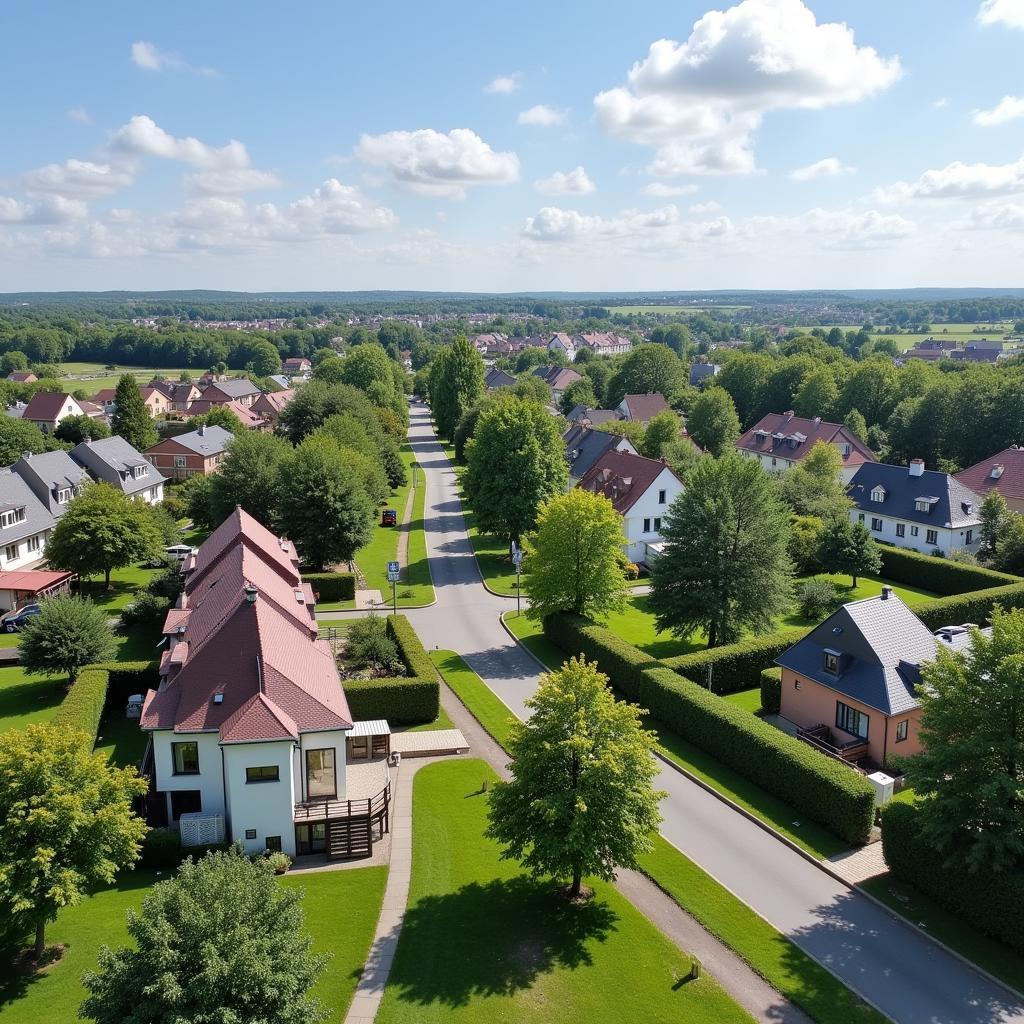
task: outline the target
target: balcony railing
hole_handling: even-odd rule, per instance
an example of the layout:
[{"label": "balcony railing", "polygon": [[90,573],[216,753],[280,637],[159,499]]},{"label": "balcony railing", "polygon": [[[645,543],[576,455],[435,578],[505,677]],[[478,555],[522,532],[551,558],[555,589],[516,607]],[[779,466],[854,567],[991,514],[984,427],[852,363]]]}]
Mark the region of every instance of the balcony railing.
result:
[{"label": "balcony railing", "polygon": [[868,774],[855,763],[867,756],[869,748],[868,741],[858,738],[836,743],[832,731],[827,725],[819,724],[808,728],[799,728],[796,735],[799,739],[830,757],[846,764],[861,774]]},{"label": "balcony railing", "polygon": [[334,799],[308,800],[294,805],[294,823],[299,824],[326,822],[347,819],[362,819],[376,821],[386,817],[390,803],[390,779],[379,793],[369,798],[354,800],[340,800]]}]

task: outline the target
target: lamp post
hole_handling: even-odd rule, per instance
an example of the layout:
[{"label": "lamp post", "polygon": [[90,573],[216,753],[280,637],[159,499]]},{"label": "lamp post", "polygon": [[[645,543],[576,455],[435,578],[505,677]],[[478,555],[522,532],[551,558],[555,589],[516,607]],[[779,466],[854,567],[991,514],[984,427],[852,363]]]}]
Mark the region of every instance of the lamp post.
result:
[{"label": "lamp post", "polygon": [[520,580],[521,568],[523,557],[523,552],[513,540],[512,549],[512,558],[516,573],[516,588],[517,610],[517,618],[521,612],[521,595]]}]

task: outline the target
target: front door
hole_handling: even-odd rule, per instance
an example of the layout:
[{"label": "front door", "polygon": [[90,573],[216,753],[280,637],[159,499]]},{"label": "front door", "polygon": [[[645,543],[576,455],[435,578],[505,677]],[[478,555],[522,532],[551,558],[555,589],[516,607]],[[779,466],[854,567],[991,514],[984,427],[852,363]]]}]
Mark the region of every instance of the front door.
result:
[{"label": "front door", "polygon": [[337,795],[335,763],[335,748],[329,748],[306,750],[307,800],[328,798],[335,799]]}]

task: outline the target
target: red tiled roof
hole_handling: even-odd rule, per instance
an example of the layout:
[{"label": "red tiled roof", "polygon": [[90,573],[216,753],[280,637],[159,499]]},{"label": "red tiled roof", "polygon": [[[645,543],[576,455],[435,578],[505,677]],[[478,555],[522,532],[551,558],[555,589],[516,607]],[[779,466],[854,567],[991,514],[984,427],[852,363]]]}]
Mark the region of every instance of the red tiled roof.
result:
[{"label": "red tiled roof", "polygon": [[623,336],[613,332],[595,332],[591,333],[583,333],[579,337],[584,344],[593,349],[598,349],[614,347],[618,347],[629,343],[629,339]]},{"label": "red tiled roof", "polygon": [[294,389],[287,389],[277,392],[269,392],[262,395],[254,402],[252,408],[257,411],[269,411],[275,414],[280,414],[294,398],[296,393]]},{"label": "red tiled roof", "polygon": [[187,411],[190,416],[199,416],[211,411],[214,407],[228,410],[236,416],[244,427],[253,428],[261,423],[261,418],[236,400],[224,401],[213,401],[201,398],[193,401],[187,406]]},{"label": "red tiled roof", "polygon": [[64,582],[75,578],[76,573],[65,571],[24,570],[20,571],[0,571],[0,590],[13,590],[31,592],[39,592]]},{"label": "red tiled roof", "polygon": [[94,395],[92,397],[91,401],[101,404],[114,401],[116,392],[116,388],[105,388],[100,390]]},{"label": "red tiled roof", "polygon": [[226,551],[240,541],[275,568],[283,578],[290,581],[299,579],[297,556],[293,544],[289,541],[279,539],[268,529],[243,510],[237,507],[224,522],[212,532],[199,549],[187,586],[190,590],[196,587],[200,578],[213,566],[217,564]]},{"label": "red tiled roof", "polygon": [[32,371],[13,371],[8,375],[7,379],[13,382],[28,383],[37,382],[38,378]]},{"label": "red tiled roof", "polygon": [[[831,444],[850,444],[849,454],[843,457],[843,466],[856,466],[877,461],[873,452],[843,425],[822,420],[798,417],[789,412],[780,414],[774,413],[768,414],[740,437],[736,444],[737,449],[779,456],[789,460],[801,461],[819,440]],[[790,437],[795,440],[794,446],[789,443]],[[784,435],[779,439],[776,434]]]},{"label": "red tiled roof", "polygon": [[667,470],[675,476],[674,472],[662,462],[625,452],[608,450],[598,459],[581,479],[578,486],[590,492],[603,495],[610,500],[618,513],[624,514],[644,495],[663,471]]},{"label": "red tiled roof", "polygon": [[[23,413],[23,418],[27,420],[37,420],[47,422],[55,421],[57,415],[62,411],[64,404],[71,396],[62,392],[37,392],[30,400]],[[72,399],[77,404],[77,400]]]},{"label": "red tiled roof", "polygon": [[[976,494],[983,497],[991,490],[995,490],[1007,498],[1024,499],[1024,447],[1012,446],[979,462],[955,475],[955,479],[967,487]],[[997,477],[992,475],[995,467],[1002,467]]]},{"label": "red tiled roof", "polygon": [[630,419],[638,422],[645,423],[659,413],[672,410],[661,393],[649,393],[644,395],[625,395],[621,404],[625,404],[628,410]]}]

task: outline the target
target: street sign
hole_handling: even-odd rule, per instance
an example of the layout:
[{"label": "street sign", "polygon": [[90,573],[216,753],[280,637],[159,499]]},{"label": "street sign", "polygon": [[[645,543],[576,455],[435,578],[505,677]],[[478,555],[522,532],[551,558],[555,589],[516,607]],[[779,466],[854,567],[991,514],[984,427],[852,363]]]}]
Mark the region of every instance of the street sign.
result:
[{"label": "street sign", "polygon": [[397,561],[389,561],[387,564],[387,570],[388,574],[398,574],[400,571],[400,563]]},{"label": "street sign", "polygon": [[518,568],[522,564],[523,558],[523,553],[519,548],[514,548],[512,554],[512,560],[514,565]]},{"label": "street sign", "polygon": [[398,582],[400,579],[400,574],[397,570],[395,571],[389,571],[387,575],[388,581],[394,583]]}]

